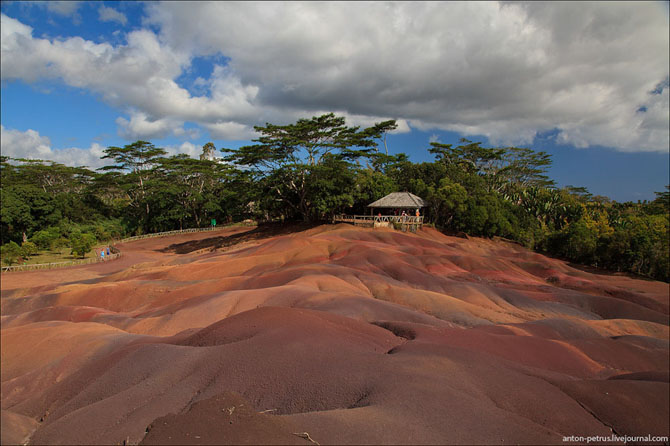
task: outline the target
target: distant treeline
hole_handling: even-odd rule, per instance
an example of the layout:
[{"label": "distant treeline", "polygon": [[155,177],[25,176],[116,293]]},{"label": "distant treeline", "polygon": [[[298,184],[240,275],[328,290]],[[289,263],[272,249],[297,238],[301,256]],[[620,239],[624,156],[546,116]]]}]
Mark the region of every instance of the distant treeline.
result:
[{"label": "distant treeline", "polygon": [[72,245],[73,240],[101,241],[121,236],[209,225],[214,218],[219,225],[251,218],[260,221],[328,221],[335,213],[366,213],[367,205],[391,192],[408,190],[427,201],[426,221],[445,231],[488,237],[499,236],[517,241],[532,249],[579,263],[620,271],[625,271],[666,281],[670,279],[668,251],[670,191],[658,192],[654,202],[619,203],[577,187],[557,188],[546,172],[552,161],[547,153],[518,147],[491,148],[463,139],[458,147],[433,142],[426,149],[436,157],[433,162],[413,163],[405,154],[387,155],[386,134],[397,127],[395,121],[385,121],[369,128],[347,127],[343,118],[328,114],[282,126],[270,124],[254,128],[261,136],[250,145],[234,150],[222,148],[223,158],[217,157],[215,145],[207,142],[199,159],[183,155],[170,156],[149,142],[138,141],[123,147],[108,147],[103,157],[113,163],[94,172],[84,167],[70,167],[48,161],[2,158],[1,240],[4,254],[28,243],[26,251]]}]

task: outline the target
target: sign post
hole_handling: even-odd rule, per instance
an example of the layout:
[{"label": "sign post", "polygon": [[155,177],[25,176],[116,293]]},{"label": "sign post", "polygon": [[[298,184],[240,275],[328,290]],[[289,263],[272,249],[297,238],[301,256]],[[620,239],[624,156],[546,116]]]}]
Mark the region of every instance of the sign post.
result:
[{"label": "sign post", "polygon": [[211,219],[211,223],[212,227],[215,227],[216,225],[216,221],[215,219]]}]

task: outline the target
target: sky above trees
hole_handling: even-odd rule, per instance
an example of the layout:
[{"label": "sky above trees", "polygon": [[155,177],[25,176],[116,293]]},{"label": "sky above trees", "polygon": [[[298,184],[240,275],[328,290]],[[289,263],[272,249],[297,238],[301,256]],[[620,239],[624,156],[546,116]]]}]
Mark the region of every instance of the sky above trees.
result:
[{"label": "sky above trees", "polygon": [[256,136],[253,125],[283,124],[329,112],[346,117],[348,124],[366,126],[392,118],[400,125],[387,141],[391,153],[404,152],[417,161],[433,159],[427,150],[432,142],[453,143],[462,137],[492,145],[515,145],[547,151],[555,158],[550,174],[561,185],[587,186],[591,192],[621,200],[650,199],[668,183],[669,143],[669,31],[667,2],[549,2],[545,3],[449,2],[232,3],[226,2],[3,2],[1,7],[2,155],[50,159],[72,165],[102,166],[103,149],[143,138],[172,153],[200,154],[203,143],[213,141],[217,147],[240,147]]}]

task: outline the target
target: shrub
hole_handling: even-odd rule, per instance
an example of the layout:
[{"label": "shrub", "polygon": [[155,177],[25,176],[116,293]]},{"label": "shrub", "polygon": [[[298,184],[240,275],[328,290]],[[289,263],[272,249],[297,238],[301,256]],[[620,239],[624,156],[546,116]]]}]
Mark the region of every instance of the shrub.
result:
[{"label": "shrub", "polygon": [[17,243],[10,241],[10,242],[0,247],[0,256],[5,264],[10,265],[14,264],[21,256],[21,249]]},{"label": "shrub", "polygon": [[38,253],[38,249],[35,243],[29,241],[25,241],[21,246],[21,253],[22,257],[27,258],[29,258],[34,255]]},{"label": "shrub", "polygon": [[64,237],[59,237],[52,243],[52,248],[57,249],[68,247],[70,246],[70,240]]},{"label": "shrub", "polygon": [[70,246],[72,250],[72,255],[77,255],[83,258],[87,253],[91,251],[96,242],[95,235],[88,233],[84,233],[74,232],[70,238]]},{"label": "shrub", "polygon": [[41,230],[35,233],[30,239],[39,249],[45,250],[52,249],[55,242],[59,236],[58,232],[56,228],[49,228],[49,230]]}]

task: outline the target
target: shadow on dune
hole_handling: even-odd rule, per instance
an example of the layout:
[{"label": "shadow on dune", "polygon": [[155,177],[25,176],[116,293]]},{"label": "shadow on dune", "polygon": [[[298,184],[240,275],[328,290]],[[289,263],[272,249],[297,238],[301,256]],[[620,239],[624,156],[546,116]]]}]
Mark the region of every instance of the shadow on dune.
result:
[{"label": "shadow on dune", "polygon": [[205,239],[173,244],[159,250],[161,252],[181,254],[187,254],[196,251],[206,249],[214,250],[233,246],[240,243],[268,238],[281,235],[285,235],[304,231],[320,225],[321,223],[313,223],[294,222],[290,223],[270,223],[262,224],[252,229],[227,236],[210,237]]}]

